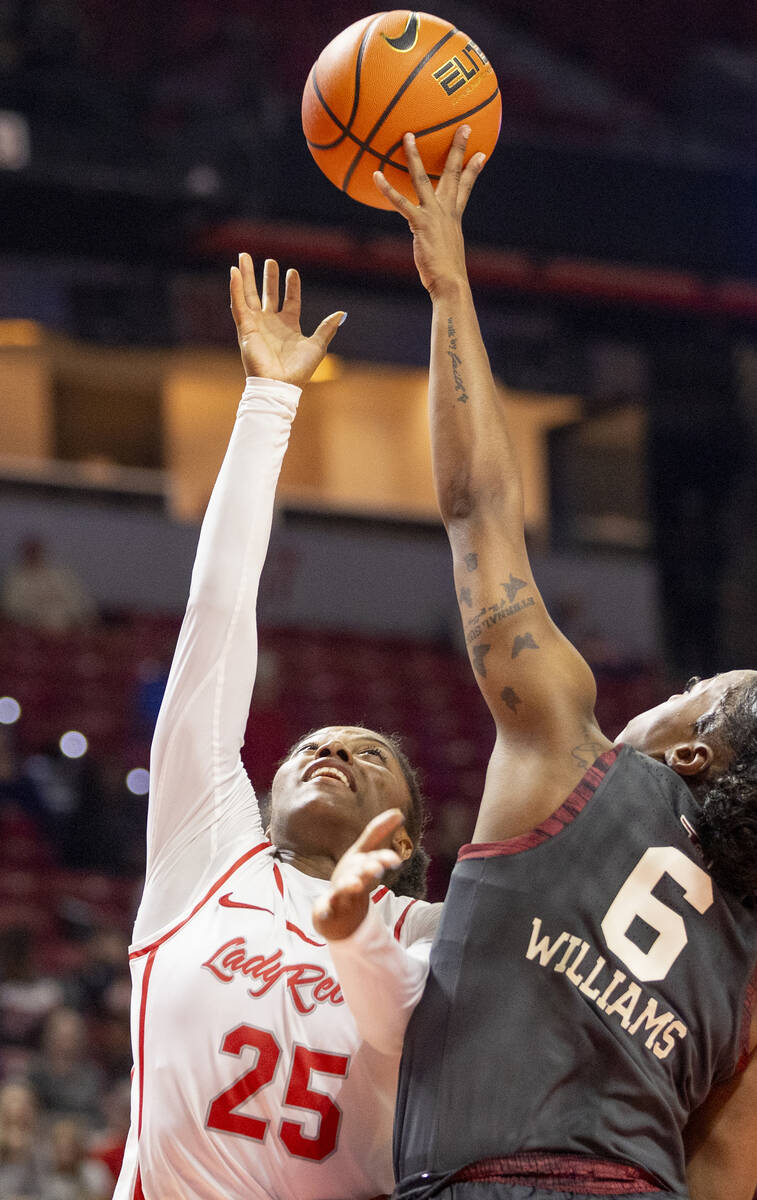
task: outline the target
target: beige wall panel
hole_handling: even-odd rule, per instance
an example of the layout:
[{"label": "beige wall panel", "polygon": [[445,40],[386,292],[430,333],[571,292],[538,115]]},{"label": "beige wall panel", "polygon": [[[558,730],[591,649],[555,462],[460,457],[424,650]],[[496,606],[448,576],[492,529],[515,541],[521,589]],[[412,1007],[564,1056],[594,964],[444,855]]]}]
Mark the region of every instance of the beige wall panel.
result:
[{"label": "beige wall panel", "polygon": [[50,454],[52,437],[50,372],[47,355],[43,346],[30,348],[0,347],[0,455],[44,459]]}]

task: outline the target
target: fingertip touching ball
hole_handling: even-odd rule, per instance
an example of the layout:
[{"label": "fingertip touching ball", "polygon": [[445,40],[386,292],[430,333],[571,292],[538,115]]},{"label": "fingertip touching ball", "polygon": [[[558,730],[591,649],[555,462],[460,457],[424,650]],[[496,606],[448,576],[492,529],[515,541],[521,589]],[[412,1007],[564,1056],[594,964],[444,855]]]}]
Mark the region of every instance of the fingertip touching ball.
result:
[{"label": "fingertip touching ball", "polygon": [[415,202],[417,198],[408,171],[402,140],[404,133],[413,131],[427,171],[434,184],[439,179],[455,130],[464,122],[472,128],[466,151],[466,162],[479,151],[489,155],[497,142],[501,120],[501,99],[496,77],[487,57],[468,36],[443,19],[422,12],[396,10],[367,16],[344,30],[325,47],[309,73],[302,100],[302,126],[312,157],[329,180],[355,200],[377,208],[392,207],[375,186],[372,173],[379,168],[396,189]]}]

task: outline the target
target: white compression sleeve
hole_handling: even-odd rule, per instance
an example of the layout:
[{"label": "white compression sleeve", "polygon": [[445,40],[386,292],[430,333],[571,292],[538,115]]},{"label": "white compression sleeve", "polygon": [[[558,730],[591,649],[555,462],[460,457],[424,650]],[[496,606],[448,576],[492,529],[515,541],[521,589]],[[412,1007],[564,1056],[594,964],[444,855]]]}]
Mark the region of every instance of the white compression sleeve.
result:
[{"label": "white compression sleeve", "polygon": [[429,968],[430,940],[417,941],[409,948],[403,947],[377,913],[374,905],[369,905],[368,914],[356,931],[348,938],[329,941],[329,947],[343,994],[363,1038],[381,1053],[400,1055],[407,1024],[423,992]]},{"label": "white compression sleeve", "polygon": [[178,916],[221,862],[229,862],[263,836],[254,793],[240,756],[257,665],[256,602],[259,582],[268,549],[276,487],[300,393],[298,388],[277,381],[248,378],[226,454],[208,505],[199,539],[188,602],[152,744],[147,841],[147,879],[134,939],[152,935]]}]

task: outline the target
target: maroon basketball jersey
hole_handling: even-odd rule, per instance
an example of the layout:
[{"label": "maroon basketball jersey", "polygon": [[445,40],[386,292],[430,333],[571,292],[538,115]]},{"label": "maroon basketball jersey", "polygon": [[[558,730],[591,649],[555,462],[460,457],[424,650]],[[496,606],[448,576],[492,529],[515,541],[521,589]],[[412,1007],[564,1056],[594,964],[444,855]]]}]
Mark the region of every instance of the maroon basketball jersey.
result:
[{"label": "maroon basketball jersey", "polygon": [[615,1159],[645,1168],[675,1195],[686,1196],[682,1130],[691,1112],[705,1099],[713,1084],[734,1074],[745,1049],[757,952],[757,923],[754,907],[716,887],[682,819],[695,825],[696,809],[691,792],[672,770],[628,748],[613,748],[596,762],[566,802],[538,829],[508,842],[466,846],[460,852],[431,956],[429,981],[406,1034],[395,1126],[395,1169],[400,1182],[444,1175],[474,1161],[520,1151],[545,1150]]}]

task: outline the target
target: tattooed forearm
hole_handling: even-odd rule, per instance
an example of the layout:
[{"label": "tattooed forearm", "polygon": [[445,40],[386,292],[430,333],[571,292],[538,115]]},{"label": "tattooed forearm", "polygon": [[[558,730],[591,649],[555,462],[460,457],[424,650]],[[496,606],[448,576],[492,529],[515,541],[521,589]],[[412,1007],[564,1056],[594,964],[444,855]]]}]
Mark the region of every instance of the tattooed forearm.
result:
[{"label": "tattooed forearm", "polygon": [[[529,596],[520,601],[508,605],[505,600],[483,609],[479,613],[467,619],[466,641],[470,644],[478,640],[486,630],[493,628],[496,624],[526,609],[534,606],[536,602],[535,597]],[[521,645],[521,649],[527,647]],[[538,648],[533,646],[528,648]]]},{"label": "tattooed forearm", "polygon": [[475,572],[478,568],[478,555],[474,551],[465,555],[464,561],[468,572]]},{"label": "tattooed forearm", "polygon": [[449,317],[447,330],[448,334],[448,344],[447,353],[450,359],[452,370],[452,376],[456,394],[455,399],[465,404],[468,399],[466,389],[459,370],[461,364],[461,360],[457,352],[457,337],[454,325],[453,319]]},{"label": "tattooed forearm", "polygon": [[531,649],[538,650],[539,646],[535,641],[531,632],[527,632],[523,635],[517,635],[512,648],[511,658],[515,658],[525,649]]},{"label": "tattooed forearm", "polygon": [[526,582],[514,576],[511,571],[508,583],[503,581],[502,585],[505,590],[508,602],[512,603],[518,591],[528,586]]},{"label": "tattooed forearm", "polygon": [[472,648],[471,654],[473,665],[475,670],[482,678],[486,678],[487,672],[484,663],[484,659],[492,647],[488,644],[479,644]]},{"label": "tattooed forearm", "polygon": [[472,597],[470,588],[462,588],[459,594],[458,601],[461,606],[464,604],[468,607],[472,607]]},{"label": "tattooed forearm", "polygon": [[517,713],[518,705],[522,703],[521,699],[513,689],[509,687],[505,687],[501,693],[501,698],[513,714]]}]

